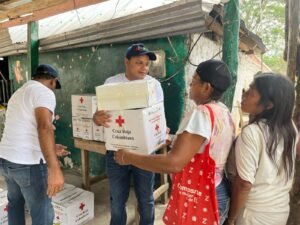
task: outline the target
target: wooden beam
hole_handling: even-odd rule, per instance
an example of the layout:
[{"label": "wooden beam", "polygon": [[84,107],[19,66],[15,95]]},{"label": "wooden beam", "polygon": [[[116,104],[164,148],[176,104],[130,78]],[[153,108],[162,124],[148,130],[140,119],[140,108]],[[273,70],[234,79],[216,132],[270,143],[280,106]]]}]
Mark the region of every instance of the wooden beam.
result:
[{"label": "wooden beam", "polygon": [[[297,56],[297,41],[299,33],[299,23],[300,25],[299,16],[300,4],[300,0],[289,0],[289,13],[288,42],[287,47],[288,45],[287,58],[287,75],[294,83],[296,74]],[[298,110],[300,109],[299,107]]]},{"label": "wooden beam", "polygon": [[10,5],[8,4],[4,6],[9,7],[4,13],[0,13],[0,20],[7,19],[7,18],[11,20],[19,18],[21,18],[23,14],[24,15],[29,14],[42,9],[46,9],[47,7],[51,7],[60,4],[64,2],[64,0],[52,0],[48,1],[45,5],[45,1],[41,0],[36,0],[33,2],[23,2],[23,4],[22,5],[18,5],[14,7],[10,7]]},{"label": "wooden beam", "polygon": [[[63,0],[49,1],[50,5],[48,8],[49,4],[47,5],[46,6],[43,0],[37,0],[38,4],[35,5],[36,8],[32,10],[28,10],[23,4],[21,11],[18,11],[18,13],[22,12],[22,14],[32,13],[32,15],[10,19],[9,21],[4,22],[0,23],[0,29],[2,29],[14,26],[25,24],[32,21],[36,21],[52,16],[76,9],[95,4],[103,2],[108,0]],[[4,15],[0,13],[0,20],[6,19],[8,15]],[[14,16],[16,12],[15,12],[10,16]],[[52,2],[55,5],[51,5]],[[44,6],[44,8],[40,7]],[[59,2],[59,4],[56,3]]]}]

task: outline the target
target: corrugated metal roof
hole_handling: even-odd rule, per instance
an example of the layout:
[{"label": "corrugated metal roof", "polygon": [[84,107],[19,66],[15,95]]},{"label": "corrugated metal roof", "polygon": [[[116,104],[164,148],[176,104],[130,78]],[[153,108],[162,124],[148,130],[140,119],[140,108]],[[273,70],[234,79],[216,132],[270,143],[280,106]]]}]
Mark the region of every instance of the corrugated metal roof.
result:
[{"label": "corrugated metal roof", "polygon": [[[39,39],[50,37],[55,35],[71,31],[85,27],[95,24],[104,22],[109,20],[126,16],[134,14],[158,7],[176,2],[189,2],[194,0],[149,0],[145,1],[137,0],[111,0],[105,2],[82,8],[64,13],[54,16],[43,19],[39,21]],[[27,25],[18,26],[9,28],[9,33],[13,44],[14,43],[21,43],[27,41]],[[204,11],[210,11],[213,4],[219,4],[223,0],[202,0],[202,4]],[[201,2],[200,0],[197,1]]]},{"label": "corrugated metal roof", "polygon": [[[74,30],[113,19],[122,17],[144,11],[150,9],[169,4],[179,0],[149,0],[145,1],[135,0],[110,0],[102,3],[82,8],[47,18],[39,21],[39,39],[45,38],[51,36]],[[9,32],[13,43],[23,42],[27,41],[27,25],[18,26],[9,28]]]},{"label": "corrugated metal roof", "polygon": [[71,48],[95,45],[112,43],[134,41],[152,39],[196,32],[197,33],[206,31],[205,20],[206,13],[202,11],[201,1],[195,0],[193,1],[180,1],[170,4],[158,7],[141,12],[96,24],[72,31],[45,38],[40,40],[40,47],[41,51],[47,51],[57,49]]}]

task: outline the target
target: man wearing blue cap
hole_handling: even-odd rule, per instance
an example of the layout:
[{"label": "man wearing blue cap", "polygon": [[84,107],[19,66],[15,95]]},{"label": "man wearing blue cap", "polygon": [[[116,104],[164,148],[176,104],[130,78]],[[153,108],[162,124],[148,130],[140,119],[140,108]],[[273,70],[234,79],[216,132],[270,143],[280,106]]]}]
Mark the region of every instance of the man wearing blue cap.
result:
[{"label": "man wearing blue cap", "polygon": [[54,211],[51,202],[51,197],[63,189],[64,183],[64,178],[57,157],[56,152],[58,145],[55,145],[54,134],[54,127],[52,123],[54,116],[54,112],[56,105],[56,100],[53,90],[61,88],[58,78],[58,73],[56,69],[50,65],[44,64],[38,66],[37,70],[33,75],[33,79],[27,82],[13,94],[8,103],[4,132],[0,145],[0,174],[4,176],[7,185],[8,209],[8,223],[11,225],[25,225],[24,205],[28,206],[32,220],[32,225],[53,225]]},{"label": "man wearing blue cap", "polygon": [[[114,159],[114,151],[109,151],[108,149],[106,156],[106,169],[109,181],[110,187],[111,217],[110,225],[126,225],[127,216],[125,207],[128,199],[131,177],[133,177],[135,191],[138,202],[138,209],[140,216],[140,225],[154,225],[154,199],[153,195],[154,177],[154,173],[143,170],[133,166],[124,166],[118,165]],[[150,61],[156,60],[156,55],[145,47],[141,42],[130,46],[127,50],[125,58],[125,73],[118,74],[105,80],[105,84],[112,83],[130,82],[136,80],[144,80],[155,79],[148,75],[149,69]],[[109,127],[109,123],[111,122],[110,115],[103,111],[99,111],[94,114],[93,120],[97,124],[105,127]],[[163,101],[163,92],[160,84],[157,80],[156,90],[159,101]]]}]

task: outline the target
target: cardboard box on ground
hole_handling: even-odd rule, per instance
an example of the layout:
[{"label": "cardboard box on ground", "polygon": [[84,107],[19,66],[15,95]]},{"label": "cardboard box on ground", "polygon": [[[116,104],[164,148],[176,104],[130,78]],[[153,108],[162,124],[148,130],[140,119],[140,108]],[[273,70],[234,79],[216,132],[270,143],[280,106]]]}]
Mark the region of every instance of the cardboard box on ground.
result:
[{"label": "cardboard box on ground", "polygon": [[7,194],[7,190],[4,190],[0,188],[0,225],[8,225],[8,203]]},{"label": "cardboard box on ground", "polygon": [[55,212],[55,216],[53,224],[56,225],[80,225],[84,224],[94,218],[94,193],[81,189],[69,184],[65,184],[64,189],[52,198],[52,204]]}]

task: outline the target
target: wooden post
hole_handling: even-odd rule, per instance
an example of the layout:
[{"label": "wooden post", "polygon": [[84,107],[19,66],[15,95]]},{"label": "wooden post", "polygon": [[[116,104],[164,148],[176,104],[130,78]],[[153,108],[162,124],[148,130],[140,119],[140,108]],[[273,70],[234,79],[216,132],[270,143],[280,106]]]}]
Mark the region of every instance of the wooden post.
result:
[{"label": "wooden post", "polygon": [[300,0],[287,0],[289,1],[288,14],[289,21],[288,26],[288,40],[287,65],[287,74],[293,82],[294,81],[295,81],[296,72],[297,58],[297,41],[299,34],[299,18],[300,4]]},{"label": "wooden post", "polygon": [[[299,32],[300,20],[299,16],[300,6],[300,0],[286,0],[287,7],[286,8],[286,42],[287,74],[294,83],[297,71],[297,49],[299,47],[297,43],[297,39],[299,38]],[[299,206],[300,196],[300,157],[297,157],[295,164],[295,168],[294,182],[290,198],[290,213],[287,225],[293,225],[300,224]],[[300,78],[298,73],[298,77],[296,85],[296,101],[295,106],[294,119],[297,120],[300,114]]]},{"label": "wooden post", "polygon": [[225,93],[224,98],[224,103],[228,106],[231,111],[232,107],[234,95],[237,78],[238,60],[238,51],[239,35],[240,23],[239,4],[239,0],[231,0],[224,6],[224,25],[223,48],[223,60],[228,66],[230,70],[232,77],[232,81],[231,85]]}]

